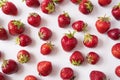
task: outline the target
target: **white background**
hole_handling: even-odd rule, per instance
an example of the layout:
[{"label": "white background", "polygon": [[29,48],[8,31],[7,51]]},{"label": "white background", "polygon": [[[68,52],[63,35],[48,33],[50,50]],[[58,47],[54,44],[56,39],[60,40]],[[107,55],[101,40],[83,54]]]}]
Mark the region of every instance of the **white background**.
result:
[{"label": "white background", "polygon": [[[88,15],[84,15],[80,13],[78,9],[78,5],[73,4],[68,0],[63,0],[65,1],[61,4],[56,5],[56,10],[54,13],[50,14],[45,14],[41,12],[40,8],[33,8],[27,7],[25,3],[20,0],[8,0],[11,1],[17,6],[18,10],[18,15],[16,16],[11,16],[3,14],[3,13],[0,9],[0,25],[2,25],[7,31],[8,29],[8,27],[7,26],[9,21],[14,19],[21,20],[25,25],[26,30],[25,31],[24,33],[29,35],[32,39],[33,41],[31,45],[26,47],[21,47],[15,43],[15,40],[16,36],[13,36],[9,35],[9,40],[5,41],[0,41],[0,49],[3,54],[4,59],[13,59],[17,61],[17,60],[16,56],[18,51],[22,49],[28,50],[31,54],[31,59],[28,63],[24,64],[19,64],[19,70],[17,73],[9,75],[6,75],[8,79],[6,80],[24,80],[24,77],[27,75],[35,75],[38,79],[39,80],[61,80],[60,75],[59,77],[60,70],[64,67],[70,67],[73,69],[76,76],[76,79],[74,80],[89,80],[89,75],[90,71],[95,70],[99,70],[104,72],[110,80],[119,80],[119,78],[114,73],[116,66],[120,65],[120,63],[119,59],[114,58],[111,53],[111,48],[115,43],[120,42],[118,39],[118,41],[114,41],[109,38],[108,37],[106,34],[102,34],[98,33],[95,27],[95,23],[98,17],[100,16],[104,16],[105,14],[111,18],[111,28],[120,27],[119,21],[115,20],[111,14],[111,11],[112,7],[120,2],[119,0],[113,0],[111,4],[109,6],[103,7],[99,6],[97,2],[97,0],[91,0],[94,6],[94,9],[92,13]],[[70,52],[66,52],[62,49],[60,41],[61,41],[62,36],[70,30],[71,31],[73,31],[72,27],[71,29],[71,25],[74,21],[78,21],[76,20],[82,20],[87,23],[88,23],[88,31],[89,33],[97,35],[99,39],[99,43],[97,47],[95,48],[86,48],[82,43],[84,35],[84,33],[80,32],[75,34],[76,39],[77,37],[78,42],[77,46]],[[80,66],[74,66],[69,62],[69,58],[73,51],[76,51],[74,50],[78,50],[83,53],[84,57],[86,56],[88,52],[93,51],[97,52],[100,56],[101,57],[99,62],[95,65],[91,65],[86,62],[86,61]],[[53,35],[51,39],[48,41],[53,41],[51,42],[55,45],[53,50],[51,54],[49,55],[44,56],[41,54],[40,53],[40,45],[47,41],[44,41],[39,39],[38,34],[39,28],[43,26],[45,26],[51,29],[53,33]],[[53,66],[53,68],[52,72],[49,76],[45,77],[39,76],[37,70],[37,63],[40,61],[44,61],[42,60],[47,60],[52,62]],[[59,14],[63,13],[63,11],[64,11],[68,12],[71,18],[71,23],[68,27],[63,29],[58,27],[57,18]],[[36,28],[31,26],[27,23],[27,18],[29,14],[29,13],[34,12],[38,13],[41,16],[42,20],[40,27]],[[2,63],[2,58],[0,61],[0,66]]]}]

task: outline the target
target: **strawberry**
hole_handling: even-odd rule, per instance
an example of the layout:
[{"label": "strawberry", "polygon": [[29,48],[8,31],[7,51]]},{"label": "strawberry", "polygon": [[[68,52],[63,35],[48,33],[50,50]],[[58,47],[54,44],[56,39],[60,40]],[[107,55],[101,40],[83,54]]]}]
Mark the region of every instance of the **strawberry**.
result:
[{"label": "strawberry", "polygon": [[47,76],[50,75],[51,71],[52,73],[52,63],[49,61],[42,61],[38,63],[37,66],[37,70],[39,74],[39,75],[43,76]]},{"label": "strawberry", "polygon": [[98,0],[98,4],[101,6],[105,6],[109,5],[112,1],[113,0]]},{"label": "strawberry", "polygon": [[71,20],[71,19],[68,13],[64,12],[64,13],[59,15],[58,18],[58,24],[60,28],[62,28],[66,27],[70,24]]},{"label": "strawberry", "polygon": [[53,0],[54,3],[59,4],[63,2],[65,0]]},{"label": "strawberry", "polygon": [[40,50],[41,54],[46,55],[50,54],[53,49],[53,44],[51,42],[47,42],[47,43],[42,44]]},{"label": "strawberry", "polygon": [[30,45],[32,42],[32,40],[28,35],[24,34],[20,34],[16,39],[16,43],[23,47]]},{"label": "strawberry", "polygon": [[99,61],[100,57],[96,52],[89,52],[86,57],[87,62],[94,65],[95,64]]},{"label": "strawberry", "polygon": [[73,69],[69,67],[65,67],[61,69],[60,73],[60,77],[64,80],[74,80],[74,78],[75,78]]},{"label": "strawberry", "polygon": [[28,75],[23,79],[26,80],[37,80],[37,78],[33,75]]},{"label": "strawberry", "polygon": [[88,24],[81,20],[77,20],[79,21],[75,21],[72,25],[72,28],[78,32],[82,31],[86,31],[87,25]]},{"label": "strawberry", "polygon": [[79,11],[84,14],[88,14],[92,12],[94,7],[91,1],[87,0],[82,0],[79,5]]},{"label": "strawberry", "polygon": [[113,16],[116,20],[120,20],[120,2],[119,4],[114,6],[112,9],[112,11],[111,11]]},{"label": "strawberry", "polygon": [[2,70],[2,72],[6,74],[12,74],[17,72],[18,70],[18,66],[17,62],[11,59],[7,59],[9,60],[4,60],[2,64],[2,68],[1,66]]},{"label": "strawberry", "polygon": [[4,30],[6,29],[1,26],[0,27],[0,40],[7,40],[8,39],[8,35],[6,30]]},{"label": "strawberry", "polygon": [[41,21],[41,16],[39,14],[35,13],[30,13],[29,17],[27,18],[27,22],[31,25],[35,27],[38,27],[40,25]]},{"label": "strawberry", "polygon": [[84,58],[81,52],[77,51],[74,51],[72,55],[70,57],[70,61],[73,65],[77,66],[81,65],[84,61]]},{"label": "strawberry", "polygon": [[75,32],[71,33],[71,32],[68,34],[66,34],[62,37],[61,42],[61,43],[63,50],[67,51],[71,51],[72,49],[76,47],[77,43],[77,40],[74,36]]},{"label": "strawberry", "polygon": [[5,76],[3,75],[4,74],[0,72],[0,80],[5,80]]},{"label": "strawberry", "polygon": [[27,6],[30,7],[39,7],[40,5],[40,4],[39,0],[23,0],[25,1]]},{"label": "strawberry", "polygon": [[120,59],[120,43],[117,43],[113,45],[111,49],[112,55],[117,58]]},{"label": "strawberry", "polygon": [[84,38],[83,43],[86,47],[91,48],[96,47],[98,43],[98,37],[96,35],[88,34],[90,33],[86,34],[85,34]]},{"label": "strawberry", "polygon": [[17,6],[16,8],[15,4],[6,0],[1,0],[0,3],[0,7],[2,8],[2,12],[8,15],[12,15],[16,16],[18,13]]},{"label": "strawberry", "polygon": [[96,28],[99,33],[103,33],[107,32],[111,25],[110,21],[108,20],[110,20],[109,17],[103,16],[105,17],[98,17],[98,19],[95,24]]},{"label": "strawberry", "polygon": [[69,0],[74,4],[78,4],[83,0]]},{"label": "strawberry", "polygon": [[21,21],[17,20],[11,20],[8,24],[8,29],[10,34],[13,35],[17,35],[23,33],[25,30],[24,25]]},{"label": "strawberry", "polygon": [[94,71],[91,71],[89,77],[90,75],[90,80],[107,80],[107,78],[105,74],[101,71],[96,70],[92,70]]},{"label": "strawberry", "polygon": [[20,50],[17,54],[17,59],[19,63],[27,63],[30,59],[30,53],[28,51],[24,50]]},{"label": "strawberry", "polygon": [[120,65],[118,65],[115,69],[115,73],[119,78],[120,76]]},{"label": "strawberry", "polygon": [[45,27],[41,27],[38,33],[38,34],[40,38],[40,39],[45,40],[47,40],[51,38],[52,34],[52,32],[49,28]]},{"label": "strawberry", "polygon": [[43,13],[48,14],[53,13],[55,10],[55,5],[52,0],[43,0],[40,7]]}]

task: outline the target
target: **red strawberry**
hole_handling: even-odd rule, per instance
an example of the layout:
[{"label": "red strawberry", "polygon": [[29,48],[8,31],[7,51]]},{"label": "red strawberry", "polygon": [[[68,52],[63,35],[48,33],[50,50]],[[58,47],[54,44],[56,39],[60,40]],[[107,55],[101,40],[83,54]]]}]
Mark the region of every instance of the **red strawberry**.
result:
[{"label": "red strawberry", "polygon": [[30,7],[36,7],[40,6],[40,4],[39,0],[25,0],[27,6]]},{"label": "red strawberry", "polygon": [[113,0],[98,0],[98,4],[101,6],[105,6],[109,5],[112,1]]},{"label": "red strawberry", "polygon": [[92,12],[93,11],[93,7],[94,7],[92,3],[90,2],[92,1],[86,0],[82,0],[79,5],[79,11],[84,14],[88,14]]},{"label": "red strawberry", "polygon": [[63,2],[65,0],[53,0],[54,3],[58,4]]},{"label": "red strawberry", "polygon": [[110,20],[109,22],[109,17],[103,16],[105,17],[98,17],[98,19],[95,24],[96,28],[99,33],[103,33],[107,32],[111,25]]},{"label": "red strawberry", "polygon": [[72,55],[70,57],[70,61],[73,65],[77,66],[81,65],[84,61],[84,58],[81,52],[77,51],[74,51]]},{"label": "red strawberry", "polygon": [[11,59],[7,59],[9,60],[4,60],[2,64],[2,68],[1,66],[2,70],[2,72],[6,74],[12,74],[18,71],[18,64],[16,63],[17,62]]},{"label": "red strawberry", "polygon": [[68,34],[66,34],[62,37],[61,42],[61,43],[63,50],[67,51],[71,51],[72,49],[76,47],[77,43],[77,40],[74,36],[75,32],[71,33],[71,32]]},{"label": "red strawberry", "polygon": [[89,77],[90,75],[90,80],[107,80],[107,78],[105,74],[101,71],[96,70],[92,70],[94,71],[91,71]]},{"label": "red strawberry", "polygon": [[4,74],[0,72],[0,80],[5,80],[5,76],[3,75]]},{"label": "red strawberry", "polygon": [[38,79],[34,76],[32,75],[28,75],[23,79],[26,80],[36,80]]},{"label": "red strawberry", "polygon": [[91,48],[96,47],[98,43],[98,37],[95,35],[89,34],[85,34],[83,43],[86,47]]},{"label": "red strawberry", "polygon": [[39,75],[46,76],[50,75],[50,74],[52,71],[52,63],[49,61],[42,61],[38,63],[37,66],[37,70],[39,74]]},{"label": "red strawberry", "polygon": [[58,18],[58,24],[60,28],[62,28],[66,27],[70,24],[71,20],[71,19],[68,13],[64,12],[64,13],[59,15]]},{"label": "red strawberry", "polygon": [[113,16],[116,20],[120,20],[120,2],[119,4],[114,6],[112,9],[112,11],[111,11]]},{"label": "red strawberry", "polygon": [[6,30],[1,26],[0,27],[0,40],[7,40],[8,39],[8,35]]},{"label": "red strawberry", "polygon": [[20,34],[16,39],[17,44],[18,44],[23,47],[30,45],[32,42],[32,40],[28,35],[24,34]]},{"label": "red strawberry", "polygon": [[120,43],[117,43],[113,45],[111,51],[113,56],[119,59],[120,59]]},{"label": "red strawberry", "polygon": [[17,20],[11,20],[8,24],[8,29],[10,34],[13,35],[17,35],[23,33],[25,30],[24,25],[21,21]]},{"label": "red strawberry", "polygon": [[99,60],[100,59],[99,55],[95,52],[89,52],[86,57],[88,63],[92,64],[96,64]]},{"label": "red strawberry", "polygon": [[27,22],[31,25],[35,27],[38,27],[39,26],[41,22],[41,18],[39,14],[35,13],[31,13],[27,19]]},{"label": "red strawberry", "polygon": [[70,0],[71,2],[75,4],[79,4],[82,0]]},{"label": "red strawberry", "polygon": [[87,23],[82,22],[84,21],[79,20],[77,21],[76,21],[72,24],[72,28],[78,32],[82,31],[86,31]]},{"label": "red strawberry", "polygon": [[75,78],[73,69],[69,67],[65,67],[61,69],[60,73],[60,77],[64,80],[74,80],[74,78]]},{"label": "red strawberry", "polygon": [[46,55],[50,54],[53,48],[53,44],[51,42],[47,42],[47,43],[42,44],[40,50],[41,54]]},{"label": "red strawberry", "polygon": [[0,3],[0,7],[2,7],[3,14],[4,13],[8,15],[14,15],[14,16],[18,14],[18,12],[17,8],[13,3],[6,0],[1,0]]},{"label": "red strawberry", "polygon": [[120,65],[118,65],[115,69],[115,73],[119,78],[120,76]]},{"label": "red strawberry", "polygon": [[17,54],[17,58],[19,63],[27,63],[30,59],[30,53],[28,51],[24,50],[20,50]]},{"label": "red strawberry", "polygon": [[43,0],[40,7],[41,7],[42,12],[46,14],[49,14],[54,12],[55,10],[55,5],[52,0]]},{"label": "red strawberry", "polygon": [[52,32],[49,28],[45,27],[41,27],[38,33],[38,34],[40,38],[40,39],[45,40],[47,40],[51,38],[52,34]]}]

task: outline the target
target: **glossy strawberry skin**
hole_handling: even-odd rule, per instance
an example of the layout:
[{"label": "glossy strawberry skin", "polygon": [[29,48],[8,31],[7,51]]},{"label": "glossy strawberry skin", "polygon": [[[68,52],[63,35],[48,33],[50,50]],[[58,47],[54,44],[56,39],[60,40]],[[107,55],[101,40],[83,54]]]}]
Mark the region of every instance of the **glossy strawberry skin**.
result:
[{"label": "glossy strawberry skin", "polygon": [[17,72],[18,70],[18,64],[16,63],[17,62],[11,59],[7,59],[9,60],[4,60],[1,68],[2,68],[2,72],[6,74],[12,74]]},{"label": "glossy strawberry skin", "polygon": [[2,10],[5,14],[10,15],[17,15],[18,13],[17,7],[11,2],[7,2],[9,1],[5,2],[6,3],[2,6]]},{"label": "glossy strawberry skin", "polygon": [[23,79],[26,80],[36,80],[38,79],[34,76],[32,75],[28,75]]},{"label": "glossy strawberry skin", "polygon": [[84,61],[84,58],[81,52],[79,51],[74,51],[72,55],[70,57],[70,61],[73,65],[77,66],[81,65]]},{"label": "glossy strawberry skin", "polygon": [[30,7],[36,7],[40,6],[40,4],[39,0],[25,0],[27,6]]},{"label": "glossy strawberry skin", "polygon": [[111,10],[113,16],[116,20],[120,20],[120,4],[116,5],[112,8],[112,12]]},{"label": "glossy strawberry skin", "polygon": [[117,43],[113,45],[111,49],[112,54],[115,58],[120,59],[120,43]]},{"label": "glossy strawberry skin", "polygon": [[45,27],[41,27],[38,33],[38,34],[40,38],[40,39],[45,40],[47,40],[51,38],[52,36],[52,32],[49,28]]},{"label": "glossy strawberry skin", "polygon": [[6,30],[2,27],[0,27],[0,40],[7,40],[8,39],[8,35]]},{"label": "glossy strawberry skin", "polygon": [[115,68],[115,72],[116,76],[120,77],[120,65],[119,65]]},{"label": "glossy strawberry skin", "polygon": [[113,0],[98,0],[98,4],[101,6],[105,6],[109,5],[112,1]]},{"label": "glossy strawberry skin", "polygon": [[0,72],[0,80],[5,80],[5,78],[2,72]]},{"label": "glossy strawberry skin", "polygon": [[42,61],[38,63],[37,66],[37,70],[39,74],[39,75],[43,76],[47,76],[50,75],[51,71],[52,73],[52,63],[49,61]]},{"label": "glossy strawberry skin", "polygon": [[90,78],[90,80],[107,80],[107,78],[105,74],[101,71],[96,70],[92,70],[94,71],[91,71],[89,76]]},{"label": "glossy strawberry skin", "polygon": [[[21,22],[17,20],[12,20],[8,23],[8,30],[9,30],[9,32],[11,35],[17,35],[23,33],[25,31],[24,24]],[[20,24],[19,23],[20,23]],[[19,25],[18,25],[19,24]]]}]

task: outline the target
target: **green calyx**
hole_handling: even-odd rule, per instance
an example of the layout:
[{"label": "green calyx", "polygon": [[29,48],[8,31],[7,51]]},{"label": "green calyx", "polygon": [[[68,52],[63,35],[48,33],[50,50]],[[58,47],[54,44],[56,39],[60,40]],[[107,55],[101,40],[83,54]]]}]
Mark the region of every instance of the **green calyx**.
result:
[{"label": "green calyx", "polygon": [[8,60],[3,60],[3,62],[2,67],[5,68],[8,63]]},{"label": "green calyx", "polygon": [[91,42],[92,38],[92,35],[88,33],[86,33],[84,37],[84,42]]},{"label": "green calyx", "polygon": [[58,3],[60,1],[58,0],[51,0],[55,3]]},{"label": "green calyx", "polygon": [[83,0],[77,0],[78,4]]},{"label": "green calyx", "polygon": [[13,24],[17,26],[18,28],[19,30],[21,26],[22,28],[24,24],[19,20],[13,20]]},{"label": "green calyx", "polygon": [[77,60],[72,60],[72,62],[71,63],[76,66],[78,66],[82,63],[81,62],[80,60],[76,61]]},{"label": "green calyx", "polygon": [[16,37],[16,44],[20,44],[20,40],[19,37]]},{"label": "green calyx", "polygon": [[31,16],[37,17],[38,15],[38,14],[34,12],[35,13],[30,13],[30,17]]},{"label": "green calyx", "polygon": [[0,7],[4,6],[6,4],[7,0],[0,0]]},{"label": "green calyx", "polygon": [[93,6],[91,2],[90,1],[86,1],[88,2],[84,4],[86,5],[88,10],[91,12],[92,12],[93,8]]},{"label": "green calyx", "polygon": [[87,62],[91,64],[94,60],[93,60],[91,56],[90,56],[88,57],[87,58]]},{"label": "green calyx", "polygon": [[27,55],[20,55],[18,61],[18,62],[24,64],[22,63],[27,63],[29,60],[29,56]]},{"label": "green calyx", "polygon": [[87,32],[87,28],[88,24],[86,23],[85,22],[83,29],[82,27],[82,31]]},{"label": "green calyx", "polygon": [[48,11],[48,13],[51,13],[55,11],[55,7],[53,2],[50,2],[46,8]]},{"label": "green calyx", "polygon": [[74,30],[71,34],[70,30],[68,35],[68,33],[64,34],[69,38],[73,38],[75,33],[77,32],[75,31]]},{"label": "green calyx", "polygon": [[98,17],[98,19],[102,21],[109,22],[110,20],[110,18],[108,16],[107,18],[105,14],[103,17]]},{"label": "green calyx", "polygon": [[64,17],[69,17],[69,14],[67,12],[63,11],[63,14],[66,16]]},{"label": "green calyx", "polygon": [[52,50],[54,45],[53,45],[51,41],[46,43],[50,48]]}]

